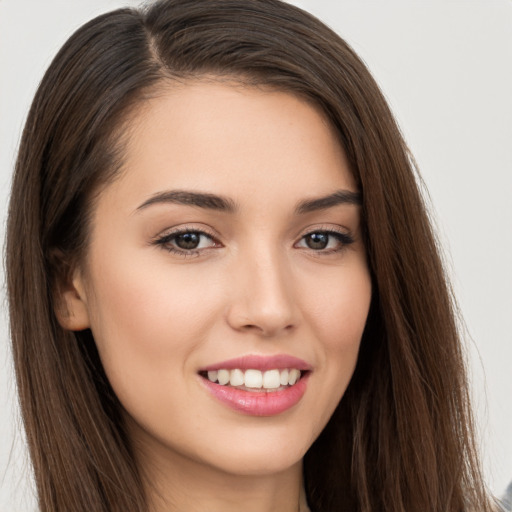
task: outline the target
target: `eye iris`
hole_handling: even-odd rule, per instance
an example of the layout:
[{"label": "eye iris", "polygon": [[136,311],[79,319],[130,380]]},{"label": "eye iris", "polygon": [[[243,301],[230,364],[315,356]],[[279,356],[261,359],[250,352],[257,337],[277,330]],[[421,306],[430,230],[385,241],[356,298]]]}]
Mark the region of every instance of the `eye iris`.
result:
[{"label": "eye iris", "polygon": [[328,244],[329,240],[329,235],[325,233],[312,233],[306,236],[306,243],[309,248],[318,250],[326,248]]},{"label": "eye iris", "polygon": [[175,237],[175,243],[178,247],[182,249],[189,250],[197,248],[200,242],[200,234],[191,232],[189,233],[184,233],[180,234]]}]

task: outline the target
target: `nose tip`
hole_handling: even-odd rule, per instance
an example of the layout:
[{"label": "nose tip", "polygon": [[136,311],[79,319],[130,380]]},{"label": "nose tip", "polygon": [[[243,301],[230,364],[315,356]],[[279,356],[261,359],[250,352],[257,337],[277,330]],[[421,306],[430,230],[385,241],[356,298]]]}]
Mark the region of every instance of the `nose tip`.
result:
[{"label": "nose tip", "polygon": [[276,263],[264,265],[260,262],[250,267],[245,266],[243,275],[237,275],[234,279],[234,292],[228,314],[228,322],[233,329],[240,331],[253,333],[266,338],[284,334],[293,330],[297,322],[297,317],[292,282],[283,266]]}]

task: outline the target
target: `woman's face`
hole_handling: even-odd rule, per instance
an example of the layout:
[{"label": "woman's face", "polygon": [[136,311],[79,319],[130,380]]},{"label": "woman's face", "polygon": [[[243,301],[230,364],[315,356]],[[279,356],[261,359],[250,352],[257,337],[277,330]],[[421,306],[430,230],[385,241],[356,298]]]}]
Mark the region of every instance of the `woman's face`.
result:
[{"label": "woman's face", "polygon": [[325,118],[313,107],[291,95],[229,84],[199,82],[169,90],[148,102],[132,122],[121,177],[104,189],[95,205],[87,258],[73,278],[75,298],[68,301],[70,327],[91,327],[106,374],[123,407],[130,434],[141,455],[159,459],[162,464],[191,463],[235,474],[257,475],[281,471],[298,464],[337,406],[353,373],[370,302],[371,285],[361,233],[359,197],[344,154]]}]

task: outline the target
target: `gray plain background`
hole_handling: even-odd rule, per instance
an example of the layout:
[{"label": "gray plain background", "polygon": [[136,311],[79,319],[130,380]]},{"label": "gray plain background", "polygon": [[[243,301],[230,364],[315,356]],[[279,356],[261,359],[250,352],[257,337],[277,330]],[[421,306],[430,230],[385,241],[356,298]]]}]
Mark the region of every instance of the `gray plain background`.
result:
[{"label": "gray plain background", "polygon": [[[476,413],[487,481],[492,491],[501,495],[512,475],[512,0],[387,0],[297,0],[293,2],[318,16],[345,38],[366,62],[389,100],[407,140],[418,162],[431,197],[432,210],[446,254],[447,263],[468,331],[467,343]],[[0,0],[0,237],[3,241],[10,178],[16,150],[25,116],[38,83],[56,51],[77,27],[97,14],[122,6],[140,4],[132,0]],[[3,291],[0,318],[0,512],[26,512],[35,510],[35,501],[17,408],[8,343],[6,305]]]}]

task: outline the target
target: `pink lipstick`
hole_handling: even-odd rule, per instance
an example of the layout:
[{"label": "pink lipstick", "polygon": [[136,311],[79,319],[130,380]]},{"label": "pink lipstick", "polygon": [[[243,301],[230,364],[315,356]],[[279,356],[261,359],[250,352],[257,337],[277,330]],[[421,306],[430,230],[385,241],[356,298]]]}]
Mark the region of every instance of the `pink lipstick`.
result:
[{"label": "pink lipstick", "polygon": [[303,360],[286,354],[278,354],[273,356],[253,355],[248,355],[212,364],[201,369],[201,371],[206,371],[222,369],[234,369],[238,368],[243,370],[250,369],[255,369],[263,371],[276,368],[276,369],[295,368],[306,371],[309,371],[313,368]]},{"label": "pink lipstick", "polygon": [[255,416],[270,416],[279,414],[291,408],[299,402],[306,391],[308,378],[312,370],[312,366],[300,359],[284,354],[271,356],[249,355],[212,364],[200,369],[199,374],[206,389],[218,400],[236,411]]}]

